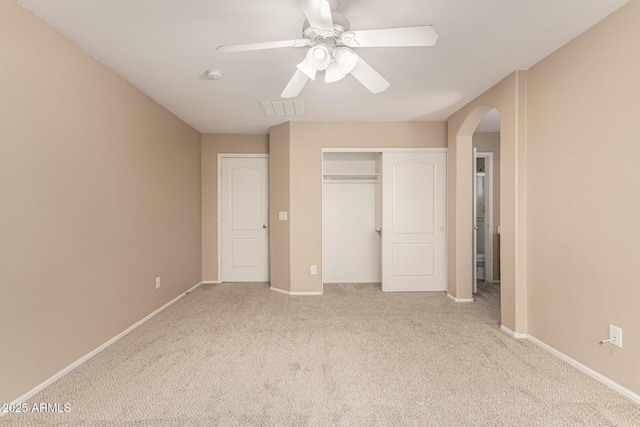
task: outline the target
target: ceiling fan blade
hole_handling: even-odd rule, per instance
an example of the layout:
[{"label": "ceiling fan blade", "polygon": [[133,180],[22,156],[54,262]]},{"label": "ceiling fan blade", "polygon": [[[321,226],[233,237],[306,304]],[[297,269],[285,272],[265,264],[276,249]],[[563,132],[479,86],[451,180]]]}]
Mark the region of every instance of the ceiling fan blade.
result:
[{"label": "ceiling fan blade", "polygon": [[438,34],[433,26],[427,25],[423,26],[403,27],[384,29],[349,31],[342,34],[340,40],[346,45],[350,47],[411,47],[434,46],[438,38]]},{"label": "ceiling fan blade", "polygon": [[295,73],[283,91],[281,95],[282,98],[292,98],[298,96],[305,85],[309,79],[306,74],[301,71],[302,70],[297,69]]},{"label": "ceiling fan blade", "polygon": [[334,32],[333,20],[331,14],[331,8],[328,0],[298,0],[304,14],[312,27],[313,27],[327,33],[322,36],[328,37],[332,36]]},{"label": "ceiling fan blade", "polygon": [[357,62],[351,73],[355,78],[371,92],[375,94],[383,92],[390,87],[390,83],[361,58],[359,57]]},{"label": "ceiling fan blade", "polygon": [[299,70],[305,74],[309,79],[314,80],[315,80],[317,72],[317,70],[310,65],[305,58],[305,60],[298,64],[297,66],[298,70]]},{"label": "ceiling fan blade", "polygon": [[264,42],[230,45],[223,45],[218,47],[217,51],[226,53],[233,52],[260,50],[276,48],[293,47],[303,47],[311,45],[313,41],[306,39],[297,39],[293,40],[289,40]]}]

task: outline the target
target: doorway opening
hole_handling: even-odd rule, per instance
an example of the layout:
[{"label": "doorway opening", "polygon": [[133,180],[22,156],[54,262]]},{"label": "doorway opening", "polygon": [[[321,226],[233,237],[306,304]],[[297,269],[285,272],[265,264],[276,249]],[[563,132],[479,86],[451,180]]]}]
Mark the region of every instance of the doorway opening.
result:
[{"label": "doorway opening", "polygon": [[474,132],[472,141],[473,153],[473,204],[473,294],[491,287],[494,291],[499,291],[500,275],[500,148],[500,112],[494,108],[487,113]]}]

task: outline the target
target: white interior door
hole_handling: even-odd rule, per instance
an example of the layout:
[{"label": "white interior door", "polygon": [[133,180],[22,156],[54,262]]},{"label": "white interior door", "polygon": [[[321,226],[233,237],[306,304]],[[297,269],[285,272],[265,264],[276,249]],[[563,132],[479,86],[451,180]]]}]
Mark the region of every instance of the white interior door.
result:
[{"label": "white interior door", "polygon": [[221,161],[221,208],[220,212],[221,244],[221,280],[225,282],[239,282],[250,281],[265,282],[269,280],[268,201],[268,159],[264,157],[223,157]]},{"label": "white interior door", "polygon": [[397,291],[446,291],[446,152],[384,152],[382,156],[382,288],[384,292]]},{"label": "white interior door", "polygon": [[[494,220],[493,199],[493,152],[476,152],[476,159],[484,159],[484,176],[480,173],[477,174],[477,178],[478,186],[483,179],[484,209],[484,227],[481,227],[481,224],[476,224],[479,233],[477,243],[477,247],[482,249],[480,240],[484,241],[484,281],[488,283],[493,282],[494,259],[493,254],[494,247],[493,242],[494,238],[493,229]],[[483,215],[477,215],[479,218]],[[483,235],[483,239],[479,238]]]}]

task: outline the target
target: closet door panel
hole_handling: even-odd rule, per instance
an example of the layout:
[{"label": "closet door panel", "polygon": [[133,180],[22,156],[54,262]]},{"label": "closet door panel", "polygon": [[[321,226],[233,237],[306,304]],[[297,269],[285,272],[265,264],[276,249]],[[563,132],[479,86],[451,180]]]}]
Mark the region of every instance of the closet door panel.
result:
[{"label": "closet door panel", "polygon": [[382,286],[384,291],[446,291],[446,153],[438,152],[409,152],[405,153],[382,153],[382,201],[383,205],[382,226]]},{"label": "closet door panel", "polygon": [[323,261],[322,274],[324,283],[350,283],[373,282],[379,283],[381,279],[380,259],[381,255],[380,236],[375,230],[375,185],[371,183],[328,182],[323,184]]}]

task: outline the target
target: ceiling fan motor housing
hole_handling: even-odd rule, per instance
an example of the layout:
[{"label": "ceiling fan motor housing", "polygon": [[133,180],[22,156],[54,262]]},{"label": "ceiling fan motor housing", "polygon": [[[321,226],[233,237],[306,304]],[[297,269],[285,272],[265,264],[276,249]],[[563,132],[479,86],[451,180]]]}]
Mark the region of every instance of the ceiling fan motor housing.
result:
[{"label": "ceiling fan motor housing", "polygon": [[332,40],[334,44],[339,38],[342,33],[350,30],[350,22],[342,15],[332,11],[331,15],[333,20],[333,33],[330,37],[326,37],[326,34],[320,29],[315,28],[311,26],[308,20],[305,20],[303,27],[303,36],[306,38],[316,42]]}]

